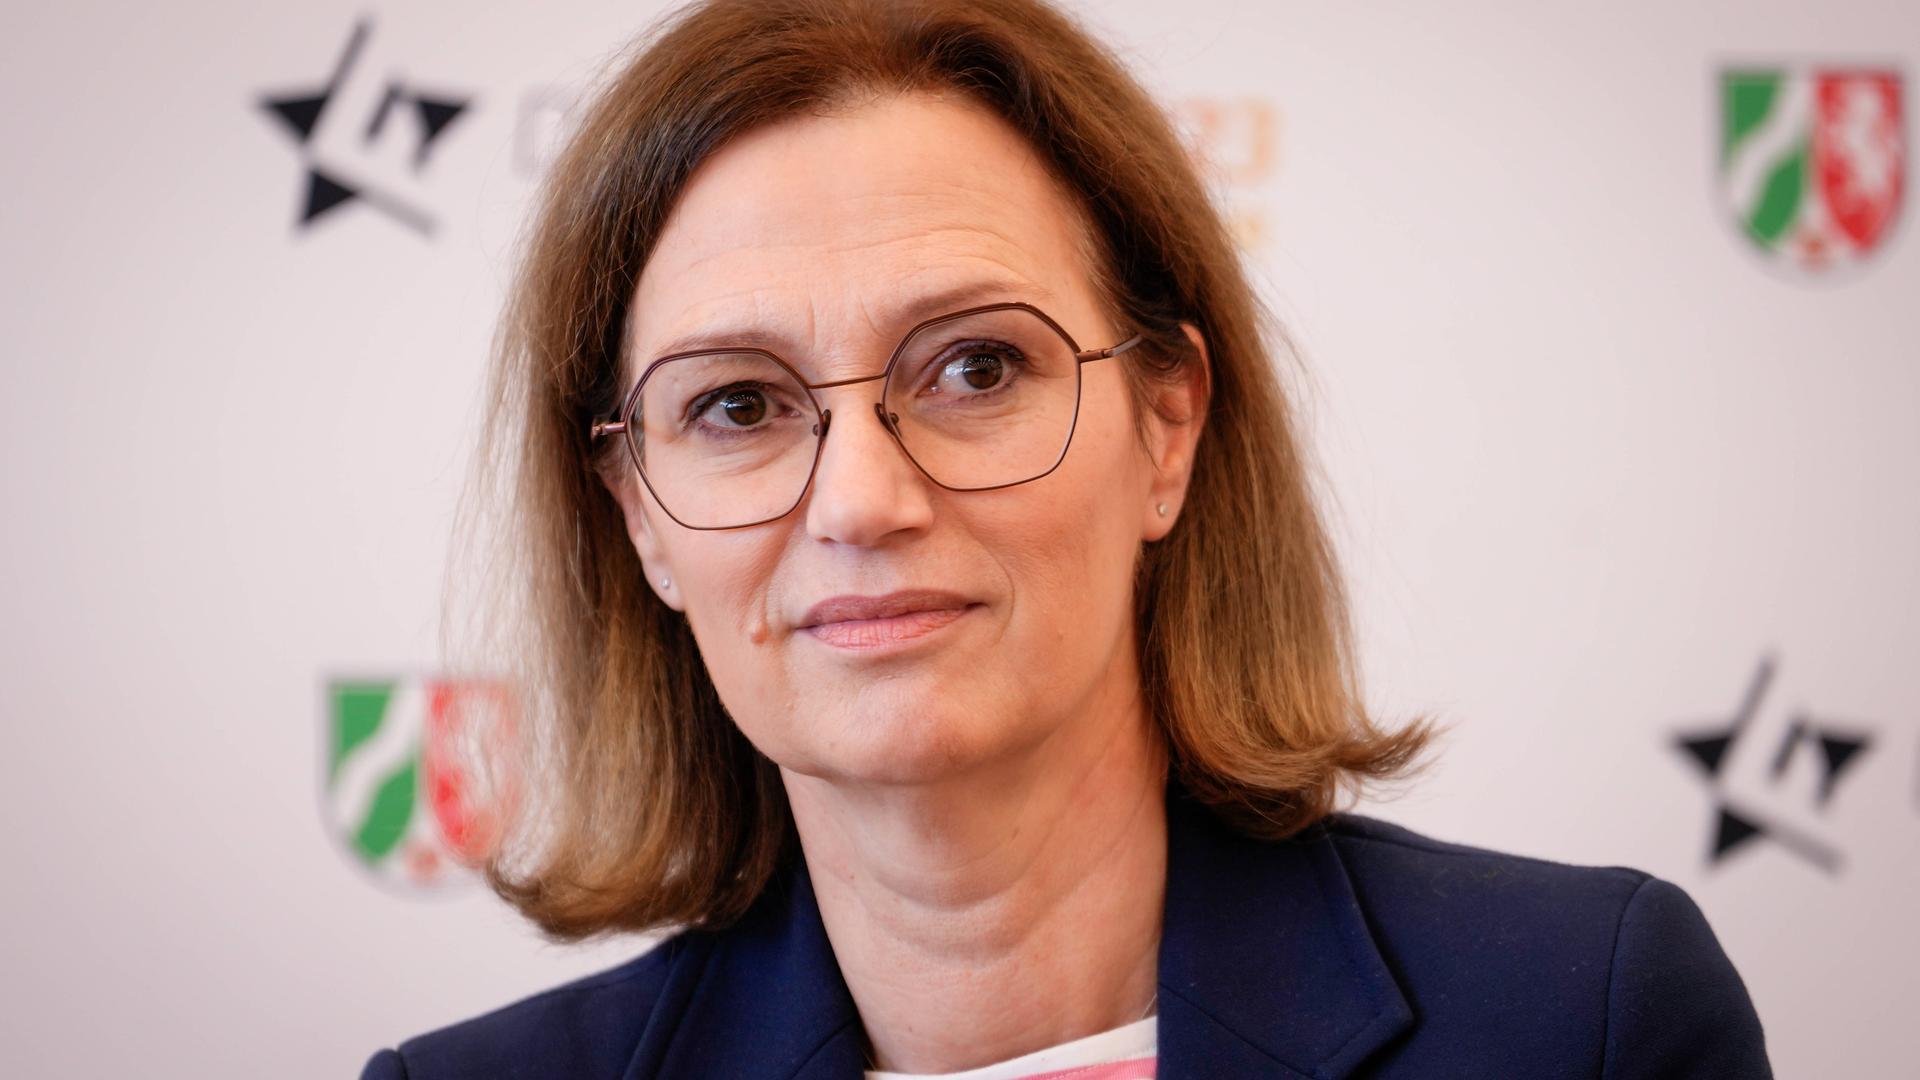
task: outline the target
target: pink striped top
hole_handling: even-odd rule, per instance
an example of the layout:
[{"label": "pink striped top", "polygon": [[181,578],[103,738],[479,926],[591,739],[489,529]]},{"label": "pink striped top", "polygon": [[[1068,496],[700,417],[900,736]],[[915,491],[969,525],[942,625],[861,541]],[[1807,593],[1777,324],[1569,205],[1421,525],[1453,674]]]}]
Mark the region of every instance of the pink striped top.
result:
[{"label": "pink striped top", "polygon": [[916,1074],[871,1070],[865,1073],[866,1080],[1154,1080],[1157,1062],[1157,1016],[1149,1016],[1130,1024],[980,1068],[945,1074]]}]

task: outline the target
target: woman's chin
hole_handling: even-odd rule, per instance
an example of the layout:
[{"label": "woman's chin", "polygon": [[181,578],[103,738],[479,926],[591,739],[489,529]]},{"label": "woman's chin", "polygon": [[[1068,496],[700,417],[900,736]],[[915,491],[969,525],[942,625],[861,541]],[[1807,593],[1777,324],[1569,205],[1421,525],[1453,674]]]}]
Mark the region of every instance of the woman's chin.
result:
[{"label": "woman's chin", "polygon": [[1032,739],[1022,739],[1014,726],[983,723],[980,712],[969,715],[926,716],[914,721],[902,720],[902,714],[850,720],[830,743],[810,747],[802,754],[787,755],[791,762],[774,759],[791,771],[841,786],[876,787],[926,786],[959,779],[1002,764],[1017,756]]}]

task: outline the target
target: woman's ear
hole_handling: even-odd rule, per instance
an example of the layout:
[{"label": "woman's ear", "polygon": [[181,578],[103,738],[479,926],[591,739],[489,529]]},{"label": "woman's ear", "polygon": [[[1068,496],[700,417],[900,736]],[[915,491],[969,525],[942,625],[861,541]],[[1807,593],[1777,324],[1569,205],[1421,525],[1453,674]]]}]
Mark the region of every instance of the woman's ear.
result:
[{"label": "woman's ear", "polygon": [[674,580],[669,558],[654,527],[653,511],[657,508],[651,501],[631,464],[624,460],[611,477],[603,470],[600,477],[620,506],[625,522],[625,530],[640,560],[650,588],[672,610],[684,612],[683,593]]},{"label": "woman's ear", "polygon": [[1186,365],[1179,380],[1153,382],[1153,404],[1145,418],[1153,475],[1149,487],[1143,522],[1143,539],[1150,542],[1163,538],[1172,528],[1184,500],[1192,472],[1197,445],[1205,423],[1211,394],[1211,366],[1207,343],[1197,327],[1189,322],[1180,324],[1193,349],[1194,361]]}]

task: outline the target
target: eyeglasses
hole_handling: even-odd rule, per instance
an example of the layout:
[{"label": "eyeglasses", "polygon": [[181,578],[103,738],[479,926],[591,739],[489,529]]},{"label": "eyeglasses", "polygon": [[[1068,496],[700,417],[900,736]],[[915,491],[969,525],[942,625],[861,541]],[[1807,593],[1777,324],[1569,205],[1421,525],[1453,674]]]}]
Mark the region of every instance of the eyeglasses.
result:
[{"label": "eyeglasses", "polygon": [[742,528],[778,520],[798,506],[813,478],[834,415],[817,401],[813,391],[883,380],[874,415],[918,470],[939,486],[952,491],[984,491],[1026,483],[1049,474],[1063,461],[1077,421],[1083,364],[1124,353],[1142,341],[1140,333],[1106,349],[1082,350],[1059,324],[1031,304],[1008,302],[969,308],[923,321],[905,335],[880,374],[809,384],[783,358],[756,347],[707,348],[660,357],[645,368],[614,418],[595,419],[589,436],[622,434],[642,480],[667,514],[683,527],[706,530]]}]

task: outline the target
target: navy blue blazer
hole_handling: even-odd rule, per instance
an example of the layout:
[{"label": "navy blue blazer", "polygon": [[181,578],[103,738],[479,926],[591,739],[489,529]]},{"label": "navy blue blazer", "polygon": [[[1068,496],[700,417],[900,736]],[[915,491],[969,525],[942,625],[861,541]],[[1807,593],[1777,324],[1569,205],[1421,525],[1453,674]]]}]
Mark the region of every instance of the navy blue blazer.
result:
[{"label": "navy blue blazer", "polygon": [[[1283,843],[1250,839],[1230,830],[1176,785],[1170,785],[1168,876],[1158,968],[1158,1076],[1164,1080],[1234,1078],[1758,1078],[1771,1076],[1761,1026],[1742,981],[1692,898],[1671,882],[1628,868],[1575,866],[1444,842],[1365,816],[1338,813]],[[864,1032],[825,933],[802,859],[796,858],[742,921],[722,931],[680,933],[627,963],[376,1052],[361,1080],[442,1080],[483,1076],[527,1080],[860,1080]]]}]

